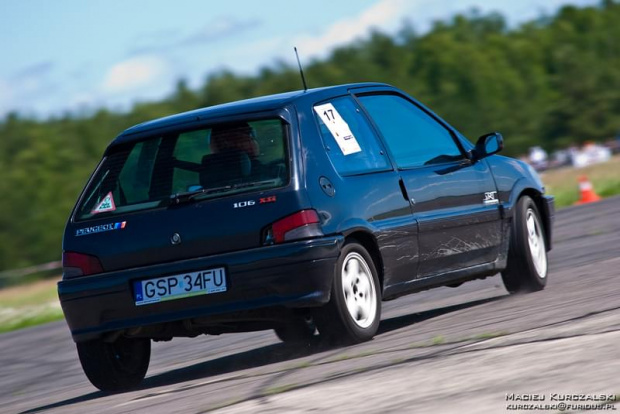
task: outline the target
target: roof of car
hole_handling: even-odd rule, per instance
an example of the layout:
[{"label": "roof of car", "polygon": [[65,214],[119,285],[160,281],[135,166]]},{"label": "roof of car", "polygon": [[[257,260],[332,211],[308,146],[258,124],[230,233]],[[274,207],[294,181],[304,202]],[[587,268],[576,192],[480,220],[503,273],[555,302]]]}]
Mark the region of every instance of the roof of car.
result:
[{"label": "roof of car", "polygon": [[193,121],[209,119],[240,113],[247,113],[272,110],[286,105],[301,97],[307,98],[313,96],[346,93],[349,89],[356,88],[378,86],[389,87],[390,85],[379,83],[353,83],[340,85],[287,92],[231,102],[198,109],[161,118],[145,122],[131,127],[126,130],[117,137],[112,144],[123,142],[130,140],[129,136],[150,130],[175,126]]}]

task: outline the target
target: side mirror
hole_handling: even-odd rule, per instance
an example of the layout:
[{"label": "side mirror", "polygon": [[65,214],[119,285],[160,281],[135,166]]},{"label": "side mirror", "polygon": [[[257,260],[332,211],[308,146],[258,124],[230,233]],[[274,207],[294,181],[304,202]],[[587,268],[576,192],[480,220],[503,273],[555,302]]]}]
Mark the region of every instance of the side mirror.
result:
[{"label": "side mirror", "polygon": [[480,136],[477,142],[473,151],[473,160],[478,160],[482,159],[486,157],[497,153],[503,149],[503,136],[497,132],[493,132]]}]

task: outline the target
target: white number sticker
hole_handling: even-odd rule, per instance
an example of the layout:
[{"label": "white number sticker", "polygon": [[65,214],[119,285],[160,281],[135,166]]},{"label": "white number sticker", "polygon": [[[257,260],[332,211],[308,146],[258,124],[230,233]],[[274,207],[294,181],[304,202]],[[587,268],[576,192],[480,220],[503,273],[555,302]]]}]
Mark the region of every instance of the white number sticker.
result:
[{"label": "white number sticker", "polygon": [[331,103],[327,104],[319,105],[314,107],[315,112],[316,112],[332,134],[344,155],[348,155],[362,151],[355,137],[347,124]]}]

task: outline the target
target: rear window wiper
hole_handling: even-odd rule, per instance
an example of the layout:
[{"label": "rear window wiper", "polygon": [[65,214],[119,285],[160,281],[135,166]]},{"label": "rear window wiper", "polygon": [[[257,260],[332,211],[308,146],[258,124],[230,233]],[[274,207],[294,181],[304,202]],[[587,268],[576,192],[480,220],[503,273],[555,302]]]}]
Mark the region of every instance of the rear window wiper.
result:
[{"label": "rear window wiper", "polygon": [[276,184],[279,180],[269,179],[271,180],[255,181],[257,182],[239,183],[237,184],[211,188],[207,188],[181,193],[177,193],[170,196],[171,203],[178,204],[186,202],[197,198],[201,196],[233,190],[248,188],[269,184]]},{"label": "rear window wiper", "polygon": [[175,193],[170,196],[171,203],[178,204],[189,201],[200,195],[205,195],[229,190],[233,188],[232,184],[225,186],[218,187],[212,188],[203,188],[198,190],[180,193]]},{"label": "rear window wiper", "polygon": [[236,189],[254,187],[263,185],[268,184],[275,184],[279,181],[276,179],[271,179],[267,180],[253,182],[243,183],[236,184],[232,186],[232,189]]}]

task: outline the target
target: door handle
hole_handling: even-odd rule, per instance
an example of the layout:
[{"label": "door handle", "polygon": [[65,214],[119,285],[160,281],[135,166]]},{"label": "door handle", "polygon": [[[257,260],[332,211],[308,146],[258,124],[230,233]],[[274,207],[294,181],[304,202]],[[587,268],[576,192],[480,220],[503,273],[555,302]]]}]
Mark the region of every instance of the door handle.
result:
[{"label": "door handle", "polygon": [[[404,198],[407,202],[410,202],[406,188],[404,182],[402,178],[399,178],[399,186],[401,190],[401,192]],[[414,199],[410,200],[413,201],[413,200]]]}]

